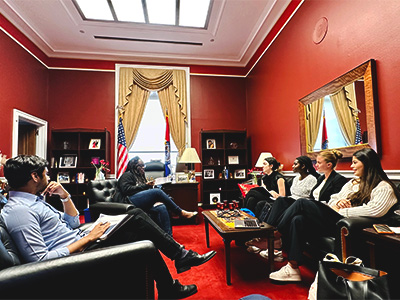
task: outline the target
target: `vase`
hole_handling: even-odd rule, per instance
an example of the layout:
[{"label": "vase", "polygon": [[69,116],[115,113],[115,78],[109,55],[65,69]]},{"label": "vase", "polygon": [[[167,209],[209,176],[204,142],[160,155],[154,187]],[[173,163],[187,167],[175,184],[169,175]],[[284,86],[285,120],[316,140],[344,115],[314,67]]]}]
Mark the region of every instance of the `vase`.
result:
[{"label": "vase", "polygon": [[96,172],[94,180],[105,180],[105,177],[103,171],[102,173],[100,169],[99,169],[97,170],[96,171]]}]

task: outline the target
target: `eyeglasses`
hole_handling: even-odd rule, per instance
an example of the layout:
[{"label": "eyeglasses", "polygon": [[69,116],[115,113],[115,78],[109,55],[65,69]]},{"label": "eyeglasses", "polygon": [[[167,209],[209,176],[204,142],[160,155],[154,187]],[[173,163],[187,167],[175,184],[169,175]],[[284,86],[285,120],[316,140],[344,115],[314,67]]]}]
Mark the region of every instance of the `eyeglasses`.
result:
[{"label": "eyeglasses", "polygon": [[139,164],[138,167],[141,168],[145,169],[146,167],[146,165],[144,164]]}]

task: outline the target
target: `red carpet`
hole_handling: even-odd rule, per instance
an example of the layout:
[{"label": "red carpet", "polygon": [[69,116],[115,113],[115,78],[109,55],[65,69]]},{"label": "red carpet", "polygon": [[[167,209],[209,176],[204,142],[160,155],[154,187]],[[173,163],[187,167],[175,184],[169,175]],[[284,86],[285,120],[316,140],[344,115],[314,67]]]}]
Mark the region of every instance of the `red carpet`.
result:
[{"label": "red carpet", "polygon": [[[231,245],[231,254],[232,286],[226,285],[224,247],[222,239],[210,226],[210,249],[206,247],[204,223],[200,214],[201,222],[197,225],[177,225],[173,227],[173,232],[174,238],[188,249],[192,249],[200,253],[204,253],[211,250],[217,250],[216,256],[202,266],[195,267],[190,270],[178,275],[172,261],[164,257],[173,277],[184,284],[196,284],[198,287],[198,293],[188,298],[192,300],[199,299],[239,299],[250,294],[261,294],[272,299],[307,299],[308,291],[311,284],[315,276],[315,271],[311,270],[306,266],[301,266],[301,273],[304,281],[300,283],[280,284],[274,284],[269,281],[266,269],[266,260],[255,254],[248,253],[245,248],[236,246],[233,241]],[[287,260],[281,263],[275,263],[275,271],[288,262]]]}]

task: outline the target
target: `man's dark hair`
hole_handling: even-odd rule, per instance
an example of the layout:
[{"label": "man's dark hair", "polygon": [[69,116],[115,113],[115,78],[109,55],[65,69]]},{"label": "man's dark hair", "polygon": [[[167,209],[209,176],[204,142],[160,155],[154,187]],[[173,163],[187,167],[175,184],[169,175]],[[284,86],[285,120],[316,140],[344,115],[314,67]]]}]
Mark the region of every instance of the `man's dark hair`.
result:
[{"label": "man's dark hair", "polygon": [[8,159],[4,167],[4,175],[8,181],[8,185],[13,189],[17,189],[24,186],[32,179],[31,174],[36,173],[41,179],[44,170],[48,166],[48,162],[44,159],[38,156],[34,155],[20,155],[13,158]]}]

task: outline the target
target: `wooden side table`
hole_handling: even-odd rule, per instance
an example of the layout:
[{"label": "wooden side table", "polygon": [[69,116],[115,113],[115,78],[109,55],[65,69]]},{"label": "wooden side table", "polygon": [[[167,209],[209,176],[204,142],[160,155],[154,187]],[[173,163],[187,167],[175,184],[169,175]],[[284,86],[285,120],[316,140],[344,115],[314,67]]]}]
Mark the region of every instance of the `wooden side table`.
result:
[{"label": "wooden side table", "polygon": [[[183,209],[189,211],[198,211],[198,186],[199,182],[186,182],[184,183],[167,183],[162,186],[163,191],[171,196],[176,204]],[[180,219],[179,221],[184,222],[184,221],[197,223],[197,217],[187,220]],[[174,224],[177,220],[174,220]]]}]

